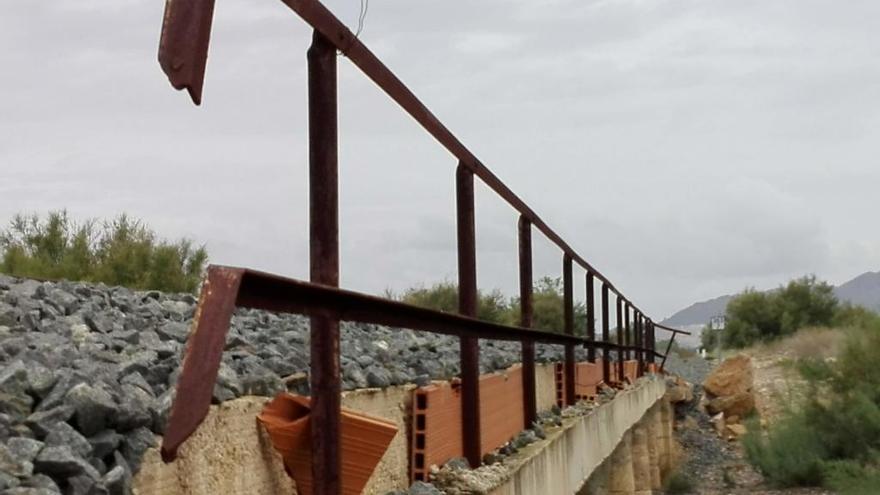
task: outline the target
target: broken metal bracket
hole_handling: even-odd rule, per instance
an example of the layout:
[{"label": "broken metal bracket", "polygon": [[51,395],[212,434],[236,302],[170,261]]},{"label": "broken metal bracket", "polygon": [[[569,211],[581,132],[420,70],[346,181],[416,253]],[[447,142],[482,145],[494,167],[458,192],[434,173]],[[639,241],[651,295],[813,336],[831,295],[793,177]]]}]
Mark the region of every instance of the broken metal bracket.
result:
[{"label": "broken metal bracket", "polygon": [[161,67],[174,88],[180,90],[186,89],[195,105],[201,105],[202,95],[213,16],[215,0],[166,0],[158,58]]}]

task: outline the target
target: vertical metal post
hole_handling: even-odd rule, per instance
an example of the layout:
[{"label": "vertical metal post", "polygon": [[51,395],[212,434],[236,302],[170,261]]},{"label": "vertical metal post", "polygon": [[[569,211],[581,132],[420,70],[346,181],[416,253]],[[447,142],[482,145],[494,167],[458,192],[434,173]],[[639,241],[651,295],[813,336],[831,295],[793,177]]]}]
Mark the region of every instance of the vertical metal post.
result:
[{"label": "vertical metal post", "polygon": [[[520,216],[518,224],[519,252],[520,306],[520,326],[524,328],[531,328],[533,321],[533,278],[531,232],[531,223],[525,216]],[[524,416],[525,428],[530,428],[537,419],[537,410],[535,364],[535,343],[531,340],[523,340],[522,345],[522,375]]]},{"label": "vertical metal post", "polygon": [[[477,313],[476,243],[475,236],[474,193],[474,179],[472,171],[460,163],[456,171],[458,270],[459,304],[459,313],[465,316],[475,317]],[[460,343],[461,380],[462,394],[462,441],[464,453],[472,468],[478,467],[481,462],[481,447],[479,405],[479,346],[478,339],[471,337],[461,337]]]},{"label": "vertical metal post", "polygon": [[[587,270],[586,277],[586,297],[587,303],[586,307],[587,329],[587,339],[594,342],[596,338],[595,304],[594,289],[594,274]],[[591,346],[588,350],[587,358],[589,362],[595,362],[596,358],[596,353],[595,348]]]},{"label": "vertical metal post", "polygon": [[[601,290],[602,318],[602,339],[603,343],[609,343],[610,339],[609,330],[609,289],[607,284],[603,282]],[[610,382],[610,356],[606,348],[603,352],[602,368],[603,380],[606,384]]]},{"label": "vertical metal post", "polygon": [[[338,215],[337,90],[336,48],[315,30],[312,44],[308,51],[309,135],[310,251],[310,278],[312,282],[337,287],[339,280]],[[341,463],[340,434],[341,395],[339,345],[339,322],[335,318],[311,317],[310,332],[311,372],[311,419],[312,474],[315,495],[338,495],[341,491],[340,469]]]},{"label": "vertical metal post", "polygon": [[664,370],[666,361],[668,356],[671,351],[673,343],[674,340],[677,334],[678,333],[672,333],[672,335],[667,346],[666,351],[664,354],[664,356],[660,366],[660,371]]},{"label": "vertical metal post", "polygon": [[[629,302],[625,302],[624,317],[624,329],[625,345],[628,347],[632,345],[630,312],[631,306]],[[630,360],[632,355],[628,348],[625,352],[624,360]]]},{"label": "vertical metal post", "polygon": [[636,344],[638,348],[637,352],[638,366],[638,376],[642,376],[644,371],[644,354],[643,350],[644,342],[643,336],[644,326],[643,314],[639,311],[636,311],[635,323],[636,321],[635,332]]},{"label": "vertical metal post", "polygon": [[[623,324],[623,316],[622,312],[623,308],[622,299],[618,293],[616,296],[616,337],[617,345],[621,347],[624,345]],[[623,350],[619,348],[617,354],[617,362],[618,372],[617,374],[619,383],[623,383],[624,379],[624,357]]]},{"label": "vertical metal post", "polygon": [[[564,332],[569,335],[574,335],[573,291],[573,269],[571,256],[566,253],[563,259],[564,309]],[[565,344],[564,359],[565,405],[572,405],[576,403],[575,394],[575,382],[576,378],[575,367],[575,353],[573,344]]]},{"label": "vertical metal post", "polygon": [[655,358],[654,353],[656,345],[655,338],[654,325],[652,319],[647,319],[646,325],[647,343],[646,347],[648,348],[650,352],[648,352],[647,361],[652,364],[655,362]]}]

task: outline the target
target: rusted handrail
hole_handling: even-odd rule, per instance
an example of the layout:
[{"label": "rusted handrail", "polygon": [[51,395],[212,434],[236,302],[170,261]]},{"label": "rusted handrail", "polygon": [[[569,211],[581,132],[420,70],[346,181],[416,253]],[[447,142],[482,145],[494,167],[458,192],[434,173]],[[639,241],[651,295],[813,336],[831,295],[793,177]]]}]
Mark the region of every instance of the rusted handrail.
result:
[{"label": "rusted handrail", "polygon": [[661,329],[671,332],[675,334],[692,335],[692,333],[690,332],[674,328],[657,323],[655,323],[654,326]]},{"label": "rusted handrail", "polygon": [[[317,495],[337,495],[340,489],[339,418],[340,407],[339,320],[369,322],[459,336],[461,345],[462,439],[464,454],[472,465],[480,463],[479,386],[479,338],[522,341],[523,387],[526,428],[536,416],[534,377],[534,342],[565,345],[566,404],[574,403],[574,346],[584,345],[593,361],[596,349],[603,349],[603,378],[610,380],[609,352],[617,352],[618,362],[636,355],[639,376],[656,357],[666,357],[655,351],[654,328],[686,333],[654,324],[600,272],[584,259],[475,156],[360,40],[317,0],[281,0],[314,29],[312,44],[308,51],[309,93],[310,283],[238,268],[210,267],[203,290],[163,445],[163,458],[172,460],[180,444],[197,428],[207,412],[232,311],[237,306],[301,313],[311,316],[311,364],[313,481]],[[343,53],[457,159],[456,184],[459,314],[450,314],[339,289],[336,50]],[[474,214],[474,176],[478,178],[519,213],[519,243],[521,314],[520,327],[512,327],[475,320],[477,295]],[[168,0],[158,58],[174,88],[188,90],[194,102],[200,105],[215,0]],[[533,226],[562,251],[565,311],[565,334],[555,334],[532,329],[532,261],[531,230]],[[573,263],[586,270],[588,320],[585,338],[576,336],[573,314]],[[609,342],[609,293],[616,295],[618,343]],[[594,280],[601,282],[602,340],[596,341]]]},{"label": "rusted handrail", "polygon": [[162,453],[164,460],[175,459],[178,448],[195,430],[207,414],[233,310],[238,307],[299,314],[339,321],[347,321],[385,325],[396,330],[411,329],[462,337],[566,345],[577,345],[609,351],[638,350],[634,347],[595,341],[571,335],[503,325],[456,314],[434,310],[351,291],[242,268],[211,265],[208,269],[188,343],[177,393],[185,401],[175,401],[163,440]]}]

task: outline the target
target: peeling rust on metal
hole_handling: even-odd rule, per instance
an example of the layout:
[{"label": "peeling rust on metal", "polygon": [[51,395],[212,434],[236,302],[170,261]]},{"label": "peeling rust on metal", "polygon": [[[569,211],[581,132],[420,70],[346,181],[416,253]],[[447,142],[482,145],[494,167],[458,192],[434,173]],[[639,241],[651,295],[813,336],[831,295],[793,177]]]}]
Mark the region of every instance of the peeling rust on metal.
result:
[{"label": "peeling rust on metal", "polygon": [[160,65],[174,88],[180,90],[186,89],[195,104],[200,106],[208,53],[214,6],[214,0],[166,0],[158,57]]},{"label": "peeling rust on metal", "polygon": [[240,269],[217,267],[211,267],[202,288],[200,298],[183,359],[182,368],[161,449],[161,454],[164,461],[169,462],[175,459],[180,445],[196,430],[207,414],[220,365],[226,337],[244,271]]}]

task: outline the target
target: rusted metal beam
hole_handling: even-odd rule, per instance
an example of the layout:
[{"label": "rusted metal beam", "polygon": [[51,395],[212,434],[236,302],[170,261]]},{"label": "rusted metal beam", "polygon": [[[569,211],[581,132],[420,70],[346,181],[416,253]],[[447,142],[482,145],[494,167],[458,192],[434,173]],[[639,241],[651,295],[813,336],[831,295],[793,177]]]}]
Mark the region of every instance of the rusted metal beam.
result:
[{"label": "rusted metal beam", "polygon": [[[524,328],[531,328],[533,321],[533,272],[532,259],[531,224],[527,218],[520,216],[518,224],[519,256],[520,306],[520,326]],[[522,374],[524,417],[524,428],[531,428],[537,417],[536,379],[535,370],[535,343],[527,339],[522,341]]]},{"label": "rusted metal beam", "polygon": [[[308,53],[309,133],[310,251],[310,277],[312,282],[332,287],[339,285],[337,101],[337,83],[336,48],[316,30]],[[338,495],[341,491],[341,460],[340,437],[341,403],[340,356],[340,332],[338,318],[314,315],[311,319],[310,342],[311,421],[312,475],[316,495]]]},{"label": "rusted metal beam", "polygon": [[450,313],[429,309],[343,289],[332,288],[252,270],[212,266],[211,269],[238,270],[242,272],[242,289],[237,301],[237,306],[277,312],[332,316],[340,320],[383,325],[393,330],[409,329],[450,335],[512,341],[532,340],[546,344],[595,346],[600,349],[618,349],[614,343],[591,342],[581,337],[546,331],[508,326]]},{"label": "rusted metal beam", "polygon": [[604,350],[635,351],[633,346],[620,347],[610,343],[590,341],[583,338],[559,333],[507,326],[449,313],[425,308],[329,286],[301,281],[247,269],[211,265],[208,269],[184,358],[175,398],[162,444],[162,458],[167,462],[174,460],[179,447],[197,428],[207,413],[220,364],[231,317],[235,307],[241,307],[322,317],[337,320],[385,325],[391,330],[403,331],[410,329],[458,336],[513,341],[531,340],[548,344],[594,346]]},{"label": "rusted metal beam", "polygon": [[[623,307],[623,301],[619,296],[615,298],[616,300],[616,335],[617,345],[622,347],[624,344],[623,313],[622,315]],[[617,351],[616,356],[617,356],[618,378],[620,382],[623,382],[624,372],[624,355],[622,351]]]},{"label": "rusted metal beam", "polygon": [[673,333],[668,343],[665,353],[664,353],[660,367],[661,371],[666,369],[665,368],[665,364],[668,356],[671,351],[675,337],[676,337],[677,333]]},{"label": "rusted metal beam", "polygon": [[201,103],[203,85],[209,45],[214,5],[214,0],[168,0],[165,5],[165,10],[160,39],[158,58],[160,65],[174,88],[179,90],[186,89],[196,106]]},{"label": "rusted metal beam", "polygon": [[[609,286],[609,290],[620,297],[624,295],[610,280],[578,254],[529,207],[467,149],[460,141],[355,35],[318,0],[281,0],[290,8],[344,54],[441,144],[490,188],[527,219],[552,242],[584,269]],[[160,43],[159,56],[160,64],[175,88],[188,90],[194,102],[200,105],[212,22],[214,0],[171,0],[167,2]]]},{"label": "rusted metal beam", "polygon": [[[609,313],[609,289],[608,285],[603,283],[601,290],[602,318],[602,342],[610,342],[610,337],[609,326],[610,322]],[[606,384],[610,382],[610,356],[607,351],[603,353],[602,368],[603,380]]]},{"label": "rusted metal beam", "polygon": [[[474,178],[471,170],[460,164],[456,170],[457,239],[458,253],[458,274],[459,314],[470,317],[476,317],[478,300],[476,269],[476,250],[474,200]],[[462,404],[462,443],[465,456],[473,468],[478,467],[481,463],[481,452],[479,390],[479,346],[478,339],[474,337],[462,337],[460,341],[460,349]]]},{"label": "rusted metal beam", "polygon": [[663,330],[669,331],[674,333],[677,334],[692,335],[692,333],[690,332],[677,329],[657,323],[654,323],[654,326]]},{"label": "rusted metal beam", "polygon": [[554,231],[520,198],[483,164],[477,158],[415,95],[398,77],[365,46],[353,33],[320,2],[316,0],[281,0],[306,22],[324,35],[393,100],[397,103],[446,149],[519,213],[529,219],[532,224],[576,263],[584,269],[591,272],[617,294],[622,295],[610,280],[578,254]]},{"label": "rusted metal beam", "polygon": [[[572,258],[568,254],[564,254],[563,259],[563,288],[564,332],[568,335],[574,335],[573,271]],[[564,352],[564,392],[566,405],[573,405],[576,401],[575,395],[576,377],[575,368],[576,364],[574,346],[566,344]]]},{"label": "rusted metal beam", "polygon": [[209,269],[202,286],[199,303],[193,319],[193,325],[184,354],[181,374],[176,387],[175,395],[163,439],[161,454],[163,461],[170,462],[176,458],[178,448],[197,428],[208,412],[220,364],[220,358],[225,346],[227,329],[235,307],[241,281],[241,270]]},{"label": "rusted metal beam", "polygon": [[637,353],[638,367],[638,375],[642,376],[644,372],[645,357],[642,349],[644,345],[644,319],[642,313],[637,311],[635,318],[635,336],[636,340],[635,344],[638,349],[636,352]]},{"label": "rusted metal beam", "polygon": [[[587,339],[591,340],[595,340],[596,334],[595,302],[594,289],[594,276],[591,271],[586,271],[586,301],[587,335]],[[596,362],[595,348],[588,349],[588,354],[587,358],[589,362]]]},{"label": "rusted metal beam", "polygon": [[[625,301],[625,314],[624,312],[625,320],[624,336],[625,338],[625,345],[628,346],[632,345],[631,329],[630,316],[630,311],[631,307],[629,303]],[[625,360],[630,360],[631,357],[630,350],[624,351]]]}]

